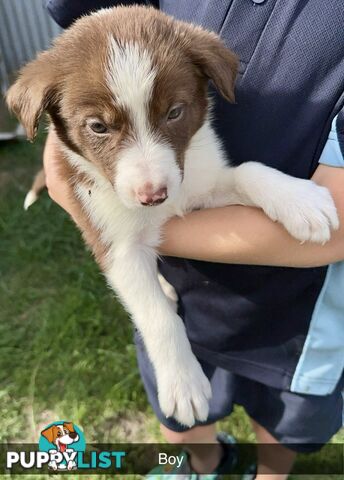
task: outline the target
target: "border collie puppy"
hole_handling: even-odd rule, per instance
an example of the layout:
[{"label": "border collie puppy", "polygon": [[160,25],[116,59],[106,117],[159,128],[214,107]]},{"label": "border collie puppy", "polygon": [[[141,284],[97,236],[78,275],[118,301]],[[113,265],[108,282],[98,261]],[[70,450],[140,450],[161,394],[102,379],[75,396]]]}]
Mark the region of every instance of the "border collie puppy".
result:
[{"label": "border collie puppy", "polygon": [[237,60],[216,35],[195,26],[178,21],[154,9],[134,6],[105,9],[77,21],[57,39],[53,47],[23,68],[17,81],[7,93],[8,106],[21,120],[30,139],[34,139],[41,114],[47,112],[59,138],[65,156],[59,172],[72,186],[72,200],[78,208],[77,221],[110,285],[117,293],[130,314],[143,339],[155,371],[161,408],[166,416],[174,416],[181,424],[192,426],[196,420],[206,421],[211,390],[208,381],[192,351],[181,319],[164,291],[169,284],[159,282],[157,268],[157,251],[161,237],[161,226],[171,217],[196,209],[238,204],[261,208],[270,218],[281,223],[291,235],[301,241],[325,242],[329,240],[331,229],[339,228],[336,209],[328,190],[308,180],[296,179],[261,164],[250,162],[232,168],[211,125],[209,116],[208,83],[210,79],[222,96],[230,102],[234,101],[234,85],[237,69]]}]

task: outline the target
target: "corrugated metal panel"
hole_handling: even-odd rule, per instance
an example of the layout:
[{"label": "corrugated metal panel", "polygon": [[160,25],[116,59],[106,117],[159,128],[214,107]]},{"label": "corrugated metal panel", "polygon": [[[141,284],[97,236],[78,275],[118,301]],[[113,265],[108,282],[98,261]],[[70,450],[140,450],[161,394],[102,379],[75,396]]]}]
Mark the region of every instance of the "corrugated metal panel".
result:
[{"label": "corrugated metal panel", "polygon": [[60,29],[47,13],[43,7],[42,0],[0,0],[0,49],[2,53],[3,60],[7,73],[7,77],[11,75],[30,59],[34,58],[37,52],[49,47],[53,38],[60,33]]},{"label": "corrugated metal panel", "polygon": [[[0,77],[1,93],[5,92],[18,69],[30,60],[34,58],[38,51],[46,49],[50,46],[53,38],[59,34],[61,30],[51,18],[43,7],[43,0],[0,0]],[[0,107],[0,114],[5,110]]]}]

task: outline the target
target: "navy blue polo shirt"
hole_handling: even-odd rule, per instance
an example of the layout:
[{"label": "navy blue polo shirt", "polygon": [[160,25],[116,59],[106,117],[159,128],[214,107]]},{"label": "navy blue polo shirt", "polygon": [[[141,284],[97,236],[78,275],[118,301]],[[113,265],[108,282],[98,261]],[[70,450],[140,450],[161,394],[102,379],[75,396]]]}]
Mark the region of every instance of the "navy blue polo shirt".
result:
[{"label": "navy blue polo shirt", "polygon": [[[319,162],[338,167],[344,166],[343,154],[344,150],[344,6],[342,0],[301,2],[297,0],[160,0],[160,9],[180,19],[199,24],[218,33],[227,45],[237,53],[240,59],[240,71],[236,86],[236,105],[228,104],[214,92],[215,100],[214,126],[221,137],[229,157],[236,166],[246,161],[258,161],[299,178],[310,178]],[[208,362],[274,387],[302,393],[325,395],[332,392],[342,374],[344,365],[344,265],[339,263],[326,267],[306,269],[262,266],[226,265],[166,257],[161,263],[160,268],[166,279],[175,286],[179,296],[180,313],[184,320],[194,353]],[[45,3],[53,18],[63,27],[70,25],[75,18],[92,10],[118,4],[143,3],[159,3],[101,0],[50,0]]]}]

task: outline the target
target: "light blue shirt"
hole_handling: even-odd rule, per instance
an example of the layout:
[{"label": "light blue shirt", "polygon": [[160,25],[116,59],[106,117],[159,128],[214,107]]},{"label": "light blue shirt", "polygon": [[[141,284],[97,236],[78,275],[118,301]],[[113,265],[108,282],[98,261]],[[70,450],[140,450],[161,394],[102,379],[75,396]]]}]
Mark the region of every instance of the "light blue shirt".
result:
[{"label": "light blue shirt", "polygon": [[[339,262],[329,266],[324,284],[315,307],[306,341],[291,384],[291,390],[300,393],[326,395],[332,392],[340,379],[344,368],[344,262]],[[342,130],[344,122],[344,110],[332,122],[330,133],[318,163],[335,167],[344,167],[344,129]]]}]

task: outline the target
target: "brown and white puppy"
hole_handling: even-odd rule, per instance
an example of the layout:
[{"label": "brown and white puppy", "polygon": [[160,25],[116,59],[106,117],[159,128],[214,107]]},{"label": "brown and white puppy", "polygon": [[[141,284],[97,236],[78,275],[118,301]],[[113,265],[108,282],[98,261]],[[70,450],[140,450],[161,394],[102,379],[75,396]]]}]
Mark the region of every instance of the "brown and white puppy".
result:
[{"label": "brown and white puppy", "polygon": [[110,285],[121,298],[142,336],[156,373],[160,405],[166,416],[173,416],[182,424],[192,426],[196,420],[207,420],[210,385],[190,347],[183,323],[166,297],[159,283],[156,262],[161,226],[170,216],[179,215],[196,208],[241,204],[262,208],[269,217],[282,223],[291,234],[302,241],[326,242],[330,237],[330,229],[339,227],[336,210],[329,192],[310,181],[295,179],[258,163],[250,162],[235,168],[229,167],[218,139],[210,125],[207,92],[209,78],[227,101],[233,101],[237,60],[216,35],[200,28],[176,20],[154,9],[141,7],[120,7],[102,10],[79,20],[58,39],[52,49],[39,55],[37,59],[25,67],[7,97],[9,106],[20,118],[31,140],[35,136],[40,117],[44,111],[48,112],[66,155],[60,173],[71,184],[71,196],[78,208],[78,223]]},{"label": "brown and white puppy", "polygon": [[[65,422],[60,425],[53,425],[46,429],[41,432],[41,435],[45,437],[48,441],[56,446],[56,449],[49,450],[50,454],[54,453],[59,452],[63,454],[68,453],[72,453],[75,451],[69,447],[79,440],[79,434],[75,431],[73,423],[69,422]],[[59,463],[52,457],[49,463],[49,467],[55,470],[64,470],[66,469],[71,470],[76,468],[76,461],[69,459],[66,465],[63,461]]]},{"label": "brown and white puppy", "polygon": [[67,450],[68,446],[75,442],[79,441],[79,435],[75,432],[74,428],[73,423],[69,422],[65,422],[61,425],[54,425],[42,431],[41,433],[48,441],[56,446],[57,450],[63,453]]}]

